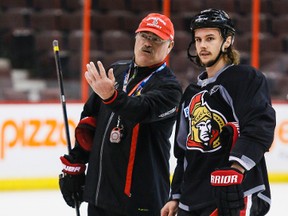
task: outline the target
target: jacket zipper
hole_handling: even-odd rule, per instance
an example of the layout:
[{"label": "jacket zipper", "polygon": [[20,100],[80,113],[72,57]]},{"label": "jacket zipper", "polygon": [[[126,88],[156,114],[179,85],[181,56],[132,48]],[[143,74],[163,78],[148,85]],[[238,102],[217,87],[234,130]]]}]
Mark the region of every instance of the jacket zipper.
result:
[{"label": "jacket zipper", "polygon": [[98,203],[99,194],[101,181],[102,175],[102,162],[104,146],[105,138],[110,124],[115,113],[113,111],[110,116],[107,124],[105,130],[103,138],[101,144],[100,152],[99,169],[99,174],[97,186],[96,190],[95,201],[96,206]]}]

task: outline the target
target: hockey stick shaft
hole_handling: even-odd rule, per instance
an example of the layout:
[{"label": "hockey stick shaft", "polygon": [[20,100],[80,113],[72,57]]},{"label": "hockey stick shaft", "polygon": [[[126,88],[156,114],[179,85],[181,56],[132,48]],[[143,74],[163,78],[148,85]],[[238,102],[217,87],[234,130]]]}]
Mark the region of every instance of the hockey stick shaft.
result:
[{"label": "hockey stick shaft", "polygon": [[[60,55],[59,53],[60,51],[59,47],[58,42],[59,41],[55,40],[53,42],[53,48],[55,59],[57,74],[58,82],[60,90],[60,99],[62,107],[66,135],[67,145],[68,149],[68,153],[70,153],[72,148],[71,145],[70,135],[69,130],[69,125],[68,121],[66,105],[66,101],[64,91],[63,76],[61,64]],[[75,204],[76,215],[79,216],[80,216],[78,198],[76,194],[74,194]]]},{"label": "hockey stick shaft", "polygon": [[64,91],[63,76],[60,57],[59,51],[60,52],[57,39],[56,41],[55,39],[53,42],[53,47],[55,59],[56,66],[57,72],[58,82],[60,90],[60,99],[62,107],[63,114],[65,127],[66,136],[68,151],[69,154],[72,148],[71,145],[69,129],[68,119],[67,115],[66,102]]}]

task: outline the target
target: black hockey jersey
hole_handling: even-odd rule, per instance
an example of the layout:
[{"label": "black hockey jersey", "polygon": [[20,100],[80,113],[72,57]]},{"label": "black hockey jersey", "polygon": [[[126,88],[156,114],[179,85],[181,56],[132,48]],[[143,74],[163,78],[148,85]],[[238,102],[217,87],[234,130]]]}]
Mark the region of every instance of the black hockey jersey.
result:
[{"label": "black hockey jersey", "polygon": [[[174,152],[177,162],[172,183],[171,198],[180,200],[179,207],[187,211],[202,208],[214,204],[214,200],[212,188],[210,184],[210,176],[211,172],[218,168],[228,166],[229,161],[236,161],[242,165],[246,170],[245,178],[243,182],[244,196],[257,193],[260,198],[270,204],[270,191],[264,155],[269,149],[273,140],[275,124],[275,112],[271,105],[270,94],[265,76],[260,72],[250,66],[238,65],[230,65],[219,71],[213,78],[207,78],[206,71],[199,75],[197,84],[192,84],[188,86],[183,95],[176,128]],[[236,125],[239,131],[239,136],[235,145],[231,151],[224,144],[220,142],[220,134],[224,125],[228,122]]]}]

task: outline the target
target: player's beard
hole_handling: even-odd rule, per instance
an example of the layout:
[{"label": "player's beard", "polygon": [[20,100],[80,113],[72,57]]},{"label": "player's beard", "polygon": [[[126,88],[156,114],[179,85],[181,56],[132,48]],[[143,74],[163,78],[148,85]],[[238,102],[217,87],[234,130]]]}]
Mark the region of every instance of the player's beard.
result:
[{"label": "player's beard", "polygon": [[222,52],[220,51],[215,59],[213,59],[205,63],[202,62],[200,58],[200,60],[203,66],[206,67],[210,67],[216,64],[219,60],[222,54]]},{"label": "player's beard", "polygon": [[203,67],[210,67],[214,64],[216,63],[215,60],[216,59],[212,60],[211,60],[206,63],[202,63],[204,62],[201,63],[205,66]]}]

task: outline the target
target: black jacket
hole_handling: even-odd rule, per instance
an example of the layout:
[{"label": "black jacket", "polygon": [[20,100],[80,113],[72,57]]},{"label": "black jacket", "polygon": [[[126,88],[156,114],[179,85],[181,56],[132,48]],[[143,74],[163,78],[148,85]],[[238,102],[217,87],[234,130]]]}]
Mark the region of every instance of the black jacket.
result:
[{"label": "black jacket", "polygon": [[[173,73],[165,64],[158,70],[159,66],[152,68],[136,68],[131,71],[137,74],[127,86],[127,91],[123,92],[123,80],[133,62],[130,61],[121,61],[112,65],[117,84],[116,83],[117,94],[109,101],[104,102],[93,92],[89,99],[85,104],[81,117],[90,116],[95,116],[97,123],[93,145],[89,158],[84,197],[85,201],[106,209],[131,216],[140,215],[159,215],[161,207],[165,204],[169,195],[169,168],[170,146],[169,140],[173,127],[182,93],[181,88]],[[112,143],[109,141],[111,131],[117,124],[118,115],[120,117],[123,128],[123,136],[120,143]],[[134,92],[132,96],[127,95],[133,88],[137,84],[147,78],[151,73],[152,75],[142,87]]]},{"label": "black jacket", "polygon": [[[242,66],[230,66],[222,71],[219,71],[213,78],[207,78],[206,72],[200,75],[197,84],[191,84],[185,91],[182,100],[177,121],[174,152],[177,159],[177,163],[172,184],[172,188],[171,199],[179,199],[181,208],[188,210],[193,210],[203,208],[215,204],[214,200],[212,187],[210,184],[210,176],[211,172],[218,168],[224,167],[229,165],[229,161],[238,161],[246,170],[245,178],[243,182],[243,187],[245,195],[257,194],[259,198],[270,204],[270,192],[264,154],[269,150],[273,140],[275,124],[275,112],[271,105],[270,97],[266,79],[262,73],[248,66]],[[239,126],[240,135],[230,153],[229,147],[220,142],[220,134],[224,125],[231,122]],[[201,137],[201,130],[207,130],[210,139]]]}]

